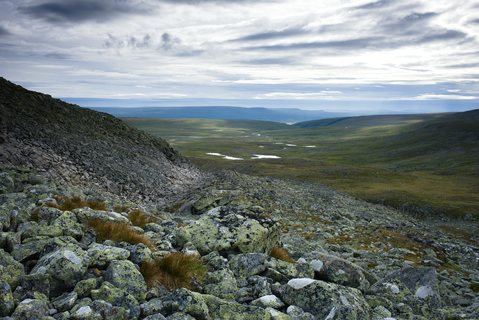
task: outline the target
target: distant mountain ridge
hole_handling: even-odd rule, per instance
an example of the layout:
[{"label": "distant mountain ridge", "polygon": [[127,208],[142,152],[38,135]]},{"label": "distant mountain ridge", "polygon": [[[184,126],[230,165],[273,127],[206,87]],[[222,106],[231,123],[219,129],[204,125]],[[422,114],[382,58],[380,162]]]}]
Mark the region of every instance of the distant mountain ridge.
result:
[{"label": "distant mountain ridge", "polygon": [[254,120],[271,121],[285,123],[294,123],[314,119],[321,119],[342,116],[346,114],[327,112],[320,110],[304,110],[296,108],[253,108],[222,106],[200,106],[198,107],[145,107],[131,108],[109,107],[90,107],[91,109],[111,114],[117,117],[134,117],[157,118],[181,118],[214,119],[218,120],[229,119]]}]

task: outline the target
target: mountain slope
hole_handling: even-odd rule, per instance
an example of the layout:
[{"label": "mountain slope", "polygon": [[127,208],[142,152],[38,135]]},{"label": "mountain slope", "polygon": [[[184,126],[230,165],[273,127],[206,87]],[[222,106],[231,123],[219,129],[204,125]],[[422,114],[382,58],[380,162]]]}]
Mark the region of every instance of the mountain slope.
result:
[{"label": "mountain slope", "polygon": [[3,168],[15,166],[23,166],[65,183],[67,182],[92,186],[135,200],[160,203],[170,196],[195,182],[201,175],[199,171],[165,141],[130,126],[110,115],[72,105],[45,94],[29,91],[2,78],[0,78],[0,113],[2,121],[0,127],[1,145],[0,166]]}]

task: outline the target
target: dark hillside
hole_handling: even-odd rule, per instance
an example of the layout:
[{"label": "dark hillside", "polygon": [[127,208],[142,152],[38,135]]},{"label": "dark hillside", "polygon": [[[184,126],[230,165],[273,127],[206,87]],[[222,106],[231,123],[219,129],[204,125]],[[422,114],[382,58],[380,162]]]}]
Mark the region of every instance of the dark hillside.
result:
[{"label": "dark hillside", "polygon": [[65,183],[83,184],[96,186],[113,193],[139,200],[161,201],[164,196],[180,191],[182,186],[190,184],[200,175],[199,171],[165,141],[130,126],[111,115],[69,104],[45,94],[29,91],[0,77],[0,113],[1,117],[0,132],[1,141],[0,166],[4,168],[21,166],[36,171]]},{"label": "dark hillside", "polygon": [[316,127],[337,126],[352,128],[368,127],[377,126],[400,125],[408,124],[430,120],[442,117],[446,113],[438,113],[436,114],[425,114],[383,115],[348,117],[334,118],[315,120],[296,123],[295,125],[304,128]]}]

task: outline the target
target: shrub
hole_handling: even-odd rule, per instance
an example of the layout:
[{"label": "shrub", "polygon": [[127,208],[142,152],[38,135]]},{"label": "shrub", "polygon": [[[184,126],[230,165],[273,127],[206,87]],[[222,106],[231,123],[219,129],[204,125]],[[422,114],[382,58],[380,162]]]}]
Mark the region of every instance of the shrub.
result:
[{"label": "shrub", "polygon": [[201,281],[208,270],[199,257],[200,256],[177,252],[175,253],[171,253],[162,258],[156,257],[154,262],[143,262],[140,268],[140,270],[149,288],[156,286],[164,286],[167,290],[172,291],[182,287],[192,290],[194,289],[193,283],[194,279]]},{"label": "shrub", "polygon": [[134,245],[141,243],[145,244],[150,250],[155,251],[156,249],[154,245],[154,242],[130,227],[127,223],[119,223],[109,222],[94,218],[88,221],[86,227],[88,229],[90,228],[95,230],[97,234],[97,240],[100,242],[107,240],[120,241],[118,242],[124,241]]},{"label": "shrub", "polygon": [[70,211],[74,209],[79,208],[88,207],[94,210],[101,210],[105,211],[108,209],[104,203],[97,201],[87,201],[83,200],[79,197],[75,197],[71,198],[59,196],[53,196],[57,203],[47,202],[45,205],[49,207],[53,207],[59,209],[63,211]]},{"label": "shrub", "polygon": [[275,246],[272,250],[270,254],[270,256],[279,260],[280,260],[292,263],[296,263],[296,261],[292,258],[290,256],[288,252],[283,249],[278,247],[279,246]]},{"label": "shrub", "polygon": [[136,226],[143,228],[147,223],[154,223],[158,221],[155,218],[151,217],[147,217],[144,212],[139,209],[135,209],[135,210],[129,212],[128,214],[128,218],[132,223],[135,227]]}]

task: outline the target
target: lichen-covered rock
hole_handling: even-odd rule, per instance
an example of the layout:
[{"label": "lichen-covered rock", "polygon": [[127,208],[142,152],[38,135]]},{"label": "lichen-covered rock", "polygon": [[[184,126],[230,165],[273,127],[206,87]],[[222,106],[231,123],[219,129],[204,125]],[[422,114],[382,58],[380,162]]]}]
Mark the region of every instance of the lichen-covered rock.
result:
[{"label": "lichen-covered rock", "polygon": [[234,273],[237,278],[248,278],[254,275],[257,275],[261,273],[266,270],[267,266],[266,259],[264,254],[256,253],[248,253],[246,254],[232,255],[229,260],[229,267]]},{"label": "lichen-covered rock", "polygon": [[78,298],[78,294],[77,293],[73,291],[74,292],[66,292],[58,297],[52,300],[52,302],[54,306],[57,311],[62,312],[69,310],[73,307],[76,302]]},{"label": "lichen-covered rock", "polygon": [[251,302],[251,305],[253,305],[265,308],[271,307],[269,308],[279,309],[285,306],[285,305],[279,298],[274,295],[265,295]]},{"label": "lichen-covered rock", "polygon": [[226,206],[215,208],[211,210],[204,216],[198,220],[179,230],[177,235],[178,239],[178,244],[181,246],[190,241],[195,245],[200,254],[204,255],[216,250],[225,257],[229,254],[248,253],[256,252],[260,253],[269,254],[278,241],[280,233],[279,226],[276,222],[258,215],[251,215]]},{"label": "lichen-covered rock", "polygon": [[315,272],[315,278],[342,285],[360,289],[362,292],[369,288],[370,284],[363,272],[362,268],[344,259],[339,258],[335,256],[317,253],[315,259],[311,261]]},{"label": "lichen-covered rock", "polygon": [[76,214],[70,211],[64,211],[59,217],[54,220],[53,225],[61,230],[65,236],[71,236],[77,240],[80,240],[83,235],[82,226],[78,221]]},{"label": "lichen-covered rock", "polygon": [[271,319],[272,320],[293,320],[293,318],[289,315],[279,311],[273,308],[269,307],[267,307],[266,310],[270,313]]},{"label": "lichen-covered rock", "polygon": [[141,243],[136,245],[126,247],[125,249],[127,249],[130,253],[129,260],[136,264],[140,265],[145,261],[153,262],[153,253],[145,244]]},{"label": "lichen-covered rock", "polygon": [[432,267],[406,267],[388,275],[369,288],[367,294],[382,296],[398,304],[401,303],[411,307],[414,314],[422,315],[428,319],[435,320],[441,320],[445,318],[440,311],[442,304],[439,293],[439,289],[436,277],[436,270]]},{"label": "lichen-covered rock", "polygon": [[105,268],[110,265],[111,262],[115,260],[124,260],[129,258],[130,254],[128,250],[116,247],[95,243],[90,246],[86,253],[89,259],[88,266],[96,268]]},{"label": "lichen-covered rock", "polygon": [[91,291],[97,289],[98,287],[98,283],[96,279],[92,278],[88,279],[82,280],[75,285],[74,290],[78,295],[80,299],[91,296]]},{"label": "lichen-covered rock", "polygon": [[73,289],[76,283],[80,280],[87,269],[87,257],[85,252],[78,246],[74,244],[67,244],[66,246],[60,247],[45,255],[43,255],[32,270],[30,274],[43,274],[50,278],[51,292],[54,296],[65,291]]},{"label": "lichen-covered rock", "polygon": [[226,299],[235,299],[238,290],[236,280],[232,271],[228,269],[221,269],[221,270],[210,272],[207,274],[204,281],[207,283],[203,288],[205,293],[210,294]]},{"label": "lichen-covered rock", "polygon": [[201,293],[193,292],[185,288],[180,288],[162,297],[161,298],[164,308],[165,312],[170,315],[176,312],[182,312],[188,314],[196,319],[203,320],[210,319],[209,310]]},{"label": "lichen-covered rock", "polygon": [[3,317],[10,316],[14,310],[15,304],[10,285],[4,281],[0,280],[0,317]]},{"label": "lichen-covered rock", "polygon": [[271,315],[269,311],[260,307],[248,305],[243,305],[233,301],[221,299],[215,296],[206,294],[202,296],[210,312],[210,316],[212,319],[233,320],[267,320],[271,319]]},{"label": "lichen-covered rock", "polygon": [[[98,313],[101,315],[102,319],[120,320],[127,319],[129,318],[130,314],[129,310],[126,309],[122,307],[117,306],[113,306],[112,304],[102,300],[96,300],[94,301],[93,302],[93,309]],[[131,317],[134,318],[136,317]]]},{"label": "lichen-covered rock", "polygon": [[314,270],[312,265],[308,263],[291,263],[276,259],[277,258],[267,257],[267,264],[268,268],[265,276],[269,277],[280,283],[286,283],[289,279],[298,278],[314,278]]},{"label": "lichen-covered rock", "polygon": [[335,284],[308,278],[299,278],[290,280],[287,284],[282,286],[280,290],[281,297],[284,302],[290,305],[295,305],[319,318],[335,320],[344,319],[362,319],[366,320],[371,319],[371,309],[359,290]]},{"label": "lichen-covered rock", "polygon": [[147,291],[147,286],[145,281],[142,275],[131,261],[125,260],[117,260],[112,262],[111,262],[106,271],[105,280],[109,282],[118,288],[125,290],[135,297],[138,300],[145,300]]},{"label": "lichen-covered rock", "polygon": [[94,210],[85,206],[84,208],[80,208],[72,210],[72,211],[76,216],[79,222],[85,224],[88,220],[93,219],[98,219],[109,222],[120,223],[126,223],[131,224],[130,220],[123,215],[119,213],[99,210]]},{"label": "lichen-covered rock", "polygon": [[134,298],[132,294],[131,294],[125,290],[116,287],[108,281],[104,281],[99,289],[91,291],[92,299],[99,300],[103,300],[113,305],[122,307],[126,309],[130,309],[138,305],[138,301]]},{"label": "lichen-covered rock", "polygon": [[15,287],[21,275],[25,273],[23,265],[17,261],[9,254],[2,249],[0,249],[0,281],[4,281],[11,287]]},{"label": "lichen-covered rock", "polygon": [[165,307],[162,302],[162,300],[158,298],[154,298],[140,305],[141,313],[144,316],[151,316],[160,313]]},{"label": "lichen-covered rock", "polygon": [[25,299],[19,303],[12,315],[12,318],[17,319],[41,319],[44,317],[49,316],[48,300],[32,299]]},{"label": "lichen-covered rock", "polygon": [[37,260],[39,257],[43,249],[47,244],[52,241],[49,239],[42,239],[44,240],[33,241],[22,244],[14,245],[13,250],[11,254],[14,259],[22,263],[24,263],[30,260]]},{"label": "lichen-covered rock", "polygon": [[296,306],[289,306],[287,309],[287,314],[294,320],[317,320],[317,318],[310,313],[308,312],[306,312],[302,309]]}]

